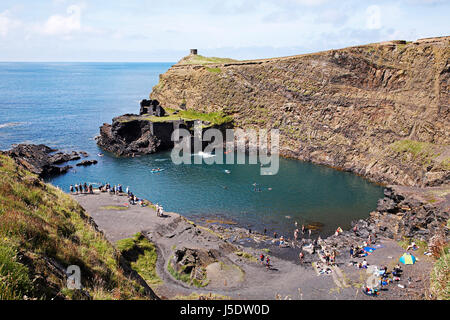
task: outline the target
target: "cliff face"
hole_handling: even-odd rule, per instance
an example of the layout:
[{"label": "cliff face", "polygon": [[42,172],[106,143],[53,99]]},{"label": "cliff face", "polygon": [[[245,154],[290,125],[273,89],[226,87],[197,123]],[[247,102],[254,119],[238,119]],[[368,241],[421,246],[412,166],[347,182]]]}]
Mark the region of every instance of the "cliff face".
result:
[{"label": "cliff face", "polygon": [[425,39],[410,43],[398,41],[374,44],[297,56],[271,59],[213,64],[193,64],[184,59],[160,76],[160,81],[150,96],[160,102],[162,106],[177,109],[188,109],[203,112],[222,112],[233,117],[236,128],[276,128],[280,130],[280,142],[282,155],[355,172],[377,182],[417,186],[433,186],[449,182],[450,173],[449,118],[450,36],[433,39]]}]

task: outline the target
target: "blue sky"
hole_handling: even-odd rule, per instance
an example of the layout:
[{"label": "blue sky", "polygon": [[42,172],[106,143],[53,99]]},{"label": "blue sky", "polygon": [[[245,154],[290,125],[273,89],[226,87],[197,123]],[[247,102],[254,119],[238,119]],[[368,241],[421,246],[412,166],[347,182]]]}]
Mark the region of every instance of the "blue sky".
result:
[{"label": "blue sky", "polygon": [[199,48],[199,54],[244,59],[292,55],[394,39],[414,40],[424,37],[450,35],[450,0],[399,0],[387,1],[381,0],[361,1],[311,0],[203,0],[191,1],[169,0],[164,1],[144,0],[109,1],[104,0],[0,0],[0,61],[177,61],[186,54],[190,48]]}]

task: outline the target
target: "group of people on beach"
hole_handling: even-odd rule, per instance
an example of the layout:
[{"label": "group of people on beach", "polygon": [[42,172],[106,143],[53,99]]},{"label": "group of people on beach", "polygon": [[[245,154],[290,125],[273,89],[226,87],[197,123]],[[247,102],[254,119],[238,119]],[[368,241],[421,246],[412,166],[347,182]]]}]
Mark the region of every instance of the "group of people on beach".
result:
[{"label": "group of people on beach", "polygon": [[86,181],[83,185],[82,183],[73,185],[71,184],[69,188],[71,194],[93,194],[93,188],[92,184],[87,185]]},{"label": "group of people on beach", "polygon": [[[83,184],[79,183],[81,184],[70,185],[70,193],[75,194],[94,194],[94,190],[92,184],[87,185],[89,184],[85,183]],[[101,184],[98,188],[99,191],[115,195],[120,195],[124,194],[123,186],[120,184],[112,186],[108,183]],[[138,204],[142,207],[148,206],[148,202],[144,199],[140,199],[135,195],[131,191],[129,187],[126,187],[125,194],[127,195],[128,201],[132,206]],[[156,213],[158,217],[164,217],[164,212],[163,207],[156,203],[155,207]]]},{"label": "group of people on beach", "polygon": [[99,187],[100,192],[105,192],[117,195],[118,195],[124,192],[123,191],[122,185],[119,184],[112,187],[110,187],[112,186],[108,183],[104,184],[101,184]]}]

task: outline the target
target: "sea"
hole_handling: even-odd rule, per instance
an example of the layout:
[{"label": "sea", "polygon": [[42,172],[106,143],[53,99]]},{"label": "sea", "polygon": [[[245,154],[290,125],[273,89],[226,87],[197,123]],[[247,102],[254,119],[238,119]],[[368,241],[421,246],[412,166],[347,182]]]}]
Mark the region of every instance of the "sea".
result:
[{"label": "sea", "polygon": [[[0,63],[0,150],[7,150],[14,144],[25,143],[44,144],[62,151],[85,151],[89,153],[88,159],[97,159],[99,164],[87,167],[75,167],[64,175],[49,178],[48,182],[68,192],[71,184],[88,182],[97,185],[103,183],[120,184],[138,196],[159,204],[167,211],[179,213],[199,223],[223,223],[240,226],[261,232],[265,229],[270,233],[276,232],[280,235],[292,236],[296,224],[312,224],[319,227],[313,234],[324,236],[331,234],[338,228],[349,228],[352,221],[368,217],[383,194],[382,187],[354,174],[296,160],[281,158],[279,171],[276,175],[260,176],[260,164],[185,164],[177,165],[172,162],[170,151],[132,158],[119,158],[100,149],[96,144],[95,138],[99,133],[100,126],[114,117],[127,113],[139,113],[139,101],[148,98],[153,86],[158,83],[159,75],[167,71],[175,63]],[[154,173],[155,168],[163,169]]]}]

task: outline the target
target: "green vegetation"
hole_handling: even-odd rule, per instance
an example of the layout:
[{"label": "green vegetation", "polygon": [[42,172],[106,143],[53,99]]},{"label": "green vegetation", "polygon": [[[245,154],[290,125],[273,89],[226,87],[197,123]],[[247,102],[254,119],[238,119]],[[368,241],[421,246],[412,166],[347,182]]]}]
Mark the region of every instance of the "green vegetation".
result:
[{"label": "green vegetation", "polygon": [[227,296],[216,294],[208,293],[210,294],[199,294],[194,292],[187,296],[179,295],[176,296],[172,299],[177,300],[231,300],[231,298]]},{"label": "green vegetation", "polygon": [[233,59],[227,58],[210,57],[206,57],[199,55],[189,55],[181,60],[178,64],[198,64],[202,65],[209,64],[219,64],[236,62],[238,61]]},{"label": "green vegetation", "polygon": [[435,264],[431,273],[430,280],[431,283],[430,288],[432,293],[436,299],[443,300],[450,300],[450,246],[448,245],[442,250],[442,254]]},{"label": "green vegetation", "polygon": [[398,243],[402,248],[406,250],[407,247],[413,242],[419,247],[417,251],[415,251],[415,254],[422,255],[428,250],[428,245],[426,241],[424,241],[412,238],[403,237],[403,239],[399,241],[398,242]]},{"label": "green vegetation", "polygon": [[[120,299],[145,299],[143,288],[125,275],[119,264],[119,254],[97,229],[90,222],[85,212],[71,197],[55,187],[44,183],[31,173],[18,167],[12,159],[0,154],[0,299],[23,299],[25,295],[31,299],[50,299],[56,296],[69,298]],[[66,288],[65,269],[70,265],[78,265],[81,270],[81,280],[84,294],[80,294],[79,290],[70,290]],[[55,268],[63,268],[59,272],[55,272]]]},{"label": "green vegetation", "polygon": [[432,160],[439,156],[439,152],[436,152],[437,145],[431,143],[412,140],[405,139],[407,140],[401,140],[394,143],[390,145],[391,149],[396,152],[401,153],[405,153],[410,156],[413,160],[418,162],[425,166],[431,164]]},{"label": "green vegetation", "polygon": [[134,270],[150,285],[158,285],[162,283],[162,281],[157,274],[156,270],[157,254],[156,247],[140,233],[138,233],[132,238],[120,240],[116,243],[117,248],[126,259],[131,262],[130,267]]},{"label": "green vegetation", "polygon": [[28,274],[28,268],[17,261],[17,251],[7,246],[3,243],[0,243],[0,300],[13,300],[22,299],[26,293],[30,292],[31,286],[31,281]]},{"label": "green vegetation", "polygon": [[[180,271],[177,272],[174,268],[172,264],[173,264],[174,256],[173,258],[172,256],[167,265],[167,271],[177,280],[185,283],[189,285],[198,287],[199,288],[207,286],[209,283],[209,281],[206,276],[206,270],[203,268],[200,269],[203,273],[203,279],[198,280],[200,279],[191,278],[191,274],[189,273],[184,272],[187,266],[182,266]],[[195,267],[198,268],[200,267]]]},{"label": "green vegetation", "polygon": [[206,67],[206,70],[212,73],[220,73],[223,71],[219,68],[210,68]]},{"label": "green vegetation", "polygon": [[251,254],[248,253],[243,251],[236,251],[235,254],[240,257],[244,258],[252,262],[258,262],[258,259]]},{"label": "green vegetation", "polygon": [[102,210],[117,210],[119,211],[128,210],[128,207],[124,206],[120,206],[108,205],[110,206],[104,206],[99,208]]},{"label": "green vegetation", "polygon": [[177,110],[169,108],[165,108],[166,112],[166,115],[162,117],[152,116],[131,116],[123,117],[117,121],[126,122],[136,120],[146,120],[154,122],[161,122],[181,120],[188,121],[192,121],[199,120],[208,123],[212,125],[220,125],[232,122],[233,118],[227,115],[221,111],[208,113],[200,112],[192,110]]}]

